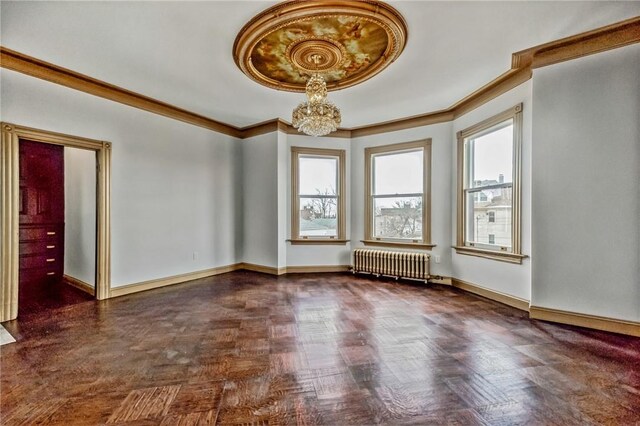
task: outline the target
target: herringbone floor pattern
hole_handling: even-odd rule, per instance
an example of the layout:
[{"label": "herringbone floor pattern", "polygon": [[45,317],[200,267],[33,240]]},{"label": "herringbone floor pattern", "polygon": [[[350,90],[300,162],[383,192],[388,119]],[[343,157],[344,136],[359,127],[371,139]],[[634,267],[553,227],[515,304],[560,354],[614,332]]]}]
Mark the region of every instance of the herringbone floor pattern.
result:
[{"label": "herringbone floor pattern", "polygon": [[336,274],[275,277],[249,272],[237,272],[102,302],[87,302],[4,324],[19,342],[1,347],[1,420],[2,424],[123,425],[277,424],[506,424],[639,424],[640,414],[640,339],[533,321],[517,310],[443,286],[424,286]]}]

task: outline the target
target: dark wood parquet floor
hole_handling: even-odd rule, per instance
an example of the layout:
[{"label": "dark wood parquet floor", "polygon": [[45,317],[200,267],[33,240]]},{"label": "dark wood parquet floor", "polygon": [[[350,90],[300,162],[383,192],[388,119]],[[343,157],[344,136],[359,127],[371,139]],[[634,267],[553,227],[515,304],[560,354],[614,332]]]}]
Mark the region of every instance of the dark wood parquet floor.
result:
[{"label": "dark wood parquet floor", "polygon": [[529,320],[522,312],[448,287],[398,283],[340,274],[272,276],[240,271],[189,283],[100,302],[91,301],[58,309],[54,312],[4,324],[19,342],[1,347],[1,411],[3,424],[94,424],[159,425],[234,424],[482,424],[501,425],[524,424],[639,424],[640,412],[640,339]]},{"label": "dark wood parquet floor", "polygon": [[19,305],[21,318],[33,315],[42,315],[51,310],[92,300],[94,300],[93,296],[60,280],[58,281],[43,280],[39,281],[35,280],[27,285],[21,284],[19,290]]}]

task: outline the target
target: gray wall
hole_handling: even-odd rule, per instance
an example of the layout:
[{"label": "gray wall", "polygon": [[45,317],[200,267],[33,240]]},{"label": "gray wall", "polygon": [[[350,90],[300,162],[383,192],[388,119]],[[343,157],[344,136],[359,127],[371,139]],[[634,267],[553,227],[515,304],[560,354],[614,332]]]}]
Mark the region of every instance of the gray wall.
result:
[{"label": "gray wall", "polygon": [[[452,165],[451,220],[452,233],[453,237],[452,244],[455,244],[456,233],[457,203],[457,146],[456,133],[504,111],[518,104],[523,102],[522,121],[522,156],[521,187],[522,191],[521,224],[522,254],[531,256],[531,230],[533,225],[531,218],[531,179],[532,111],[535,107],[531,101],[532,82],[528,81],[470,112],[456,119],[453,124],[450,142],[452,146],[452,153],[450,161]],[[452,273],[453,277],[487,288],[491,290],[530,301],[531,287],[531,265],[534,260],[533,257],[523,259],[522,264],[515,264],[493,260],[475,256],[464,255],[453,252],[452,259],[453,268]]]},{"label": "gray wall", "polygon": [[[451,176],[456,174],[452,169],[451,157],[455,151],[451,138],[452,122],[442,123],[387,133],[360,137],[352,139],[351,150],[351,172],[352,176],[351,185],[351,243],[353,248],[363,247],[362,241],[365,236],[365,197],[365,148],[369,147],[408,142],[430,138],[432,139],[431,170],[431,243],[437,245],[430,251],[431,257],[431,273],[435,275],[452,276],[451,247],[453,241],[451,215]],[[438,256],[440,263],[436,263],[436,256]]]},{"label": "gray wall", "polygon": [[615,50],[536,70],[534,74],[533,85],[532,231],[532,305],[635,321],[640,319],[640,44]]},{"label": "gray wall", "polygon": [[95,287],[96,225],[96,155],[94,151],[65,147],[64,152],[65,219],[65,235],[64,274],[80,280]]},{"label": "gray wall", "polygon": [[277,268],[279,263],[278,206],[278,131],[242,140],[238,143],[242,146],[242,182],[241,195],[243,203],[242,207],[243,231],[242,245],[243,249],[242,261],[259,265]]},{"label": "gray wall", "polygon": [[119,286],[237,263],[241,258],[242,215],[241,210],[241,146],[235,138],[123,105],[18,73],[1,69],[1,120],[24,126],[112,142],[111,222],[112,228],[112,287]]}]

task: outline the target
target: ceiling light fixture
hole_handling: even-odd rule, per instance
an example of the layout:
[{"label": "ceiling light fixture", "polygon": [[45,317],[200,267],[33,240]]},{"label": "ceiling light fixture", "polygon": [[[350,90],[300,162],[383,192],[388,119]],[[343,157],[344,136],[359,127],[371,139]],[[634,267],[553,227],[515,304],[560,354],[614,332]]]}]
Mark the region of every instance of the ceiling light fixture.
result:
[{"label": "ceiling light fixture", "polygon": [[[316,137],[326,135],[338,129],[341,122],[341,114],[340,109],[331,102],[327,100],[327,86],[322,76],[318,73],[313,73],[309,78],[306,84],[306,91],[307,101],[300,104],[293,110],[292,117],[292,125],[298,130],[308,135]],[[319,55],[313,55],[311,59],[317,65],[321,59]]]},{"label": "ceiling light fixture", "polygon": [[404,49],[407,39],[407,27],[404,19],[397,10],[382,1],[374,0],[284,0],[261,12],[244,25],[236,37],[233,48],[233,58],[237,65],[249,78],[269,88],[286,91],[305,92],[308,99],[293,110],[293,126],[302,133],[313,136],[324,136],[336,130],[341,123],[341,112],[335,105],[327,100],[327,91],[341,90],[363,82],[379,73],[396,60]]}]

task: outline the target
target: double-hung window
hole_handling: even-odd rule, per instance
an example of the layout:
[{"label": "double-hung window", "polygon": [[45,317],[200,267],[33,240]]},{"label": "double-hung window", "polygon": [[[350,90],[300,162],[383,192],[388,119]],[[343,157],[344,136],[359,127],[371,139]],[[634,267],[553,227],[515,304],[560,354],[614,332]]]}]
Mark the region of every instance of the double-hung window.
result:
[{"label": "double-hung window", "polygon": [[520,223],[520,173],[522,105],[520,104],[511,109],[458,133],[458,200],[457,253],[474,255],[521,264]]},{"label": "double-hung window", "polygon": [[430,240],[430,187],[431,139],[421,141],[365,148],[365,195],[365,244],[414,246],[424,248],[433,247]]},{"label": "double-hung window", "polygon": [[345,150],[338,150],[292,147],[291,155],[292,173],[292,196],[291,243],[345,243],[346,230],[345,193]]}]

